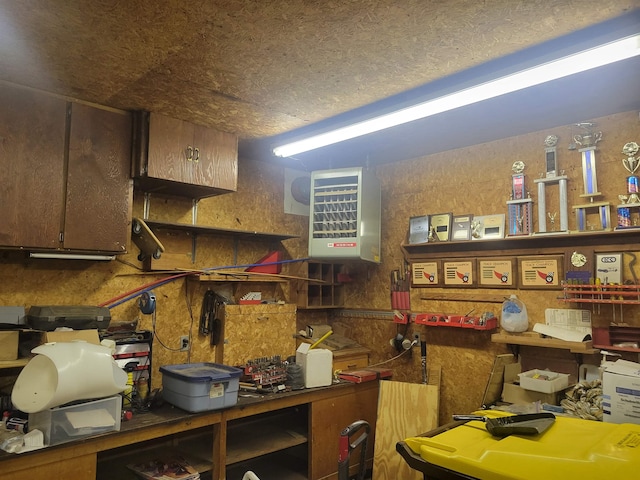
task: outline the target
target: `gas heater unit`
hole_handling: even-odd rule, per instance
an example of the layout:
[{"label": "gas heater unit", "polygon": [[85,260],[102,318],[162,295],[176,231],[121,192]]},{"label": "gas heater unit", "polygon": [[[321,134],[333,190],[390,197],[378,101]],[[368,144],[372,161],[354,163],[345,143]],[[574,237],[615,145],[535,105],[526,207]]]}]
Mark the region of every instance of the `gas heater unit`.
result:
[{"label": "gas heater unit", "polygon": [[312,259],[325,260],[363,260],[380,264],[380,231],[381,195],[379,182],[372,171],[361,168],[345,168],[325,171],[315,171],[311,173],[311,192],[309,234],[309,255]]}]

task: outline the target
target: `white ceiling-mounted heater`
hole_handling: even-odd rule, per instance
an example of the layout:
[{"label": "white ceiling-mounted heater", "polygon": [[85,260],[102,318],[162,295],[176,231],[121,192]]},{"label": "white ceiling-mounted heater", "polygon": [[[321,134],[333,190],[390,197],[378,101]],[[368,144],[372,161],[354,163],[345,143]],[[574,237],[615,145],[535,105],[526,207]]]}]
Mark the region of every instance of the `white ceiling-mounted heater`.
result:
[{"label": "white ceiling-mounted heater", "polygon": [[309,233],[309,258],[321,260],[363,260],[380,264],[381,206],[381,196],[380,183],[372,171],[358,167],[311,172],[311,195]]}]

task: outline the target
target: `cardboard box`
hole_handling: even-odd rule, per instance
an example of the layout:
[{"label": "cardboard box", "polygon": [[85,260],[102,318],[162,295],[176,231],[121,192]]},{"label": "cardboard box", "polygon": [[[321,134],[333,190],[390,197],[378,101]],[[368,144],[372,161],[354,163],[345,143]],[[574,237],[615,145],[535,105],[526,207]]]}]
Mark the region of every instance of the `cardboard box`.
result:
[{"label": "cardboard box", "polygon": [[501,399],[504,402],[515,404],[524,404],[538,401],[549,404],[558,405],[561,398],[563,398],[563,390],[557,392],[547,393],[523,389],[519,384],[519,375],[521,372],[521,363],[505,364],[504,373],[504,380]]},{"label": "cardboard box", "polygon": [[611,423],[629,423],[640,424],[640,364],[620,359],[610,365],[608,365],[603,373],[603,421]]},{"label": "cardboard box", "polygon": [[100,341],[98,331],[94,329],[90,329],[88,330],[67,330],[44,332],[43,335],[42,343],[65,342],[80,340],[99,345]]},{"label": "cardboard box", "polygon": [[16,360],[18,357],[19,331],[15,330],[11,330],[7,331],[0,331],[0,361],[7,361]]},{"label": "cardboard box", "polygon": [[322,386],[328,386],[332,384],[332,373],[333,355],[331,351],[327,349],[322,349],[318,348],[310,349],[311,344],[301,343],[296,352],[296,363],[302,367],[306,388],[310,388]]},{"label": "cardboard box", "polygon": [[523,389],[546,393],[553,393],[565,389],[568,385],[568,381],[569,375],[545,370],[534,369],[529,371],[518,374],[520,385]]}]

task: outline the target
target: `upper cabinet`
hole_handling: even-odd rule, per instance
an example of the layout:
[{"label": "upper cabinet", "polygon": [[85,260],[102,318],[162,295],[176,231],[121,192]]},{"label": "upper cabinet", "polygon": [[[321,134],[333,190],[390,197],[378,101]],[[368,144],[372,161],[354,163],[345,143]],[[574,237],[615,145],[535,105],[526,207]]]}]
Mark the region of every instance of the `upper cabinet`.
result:
[{"label": "upper cabinet", "polygon": [[0,191],[0,247],[14,248],[121,253],[126,251],[132,204],[132,183],[130,177],[131,139],[131,116],[127,113],[75,103],[39,92],[14,86],[0,85],[0,167],[3,172]]},{"label": "upper cabinet", "polygon": [[128,236],[130,229],[132,210],[132,182],[130,178],[132,125],[130,114],[96,108],[81,104],[73,103],[71,107],[69,142],[67,186],[63,245],[65,249],[84,249],[122,253],[126,250]]},{"label": "upper cabinet", "polygon": [[0,194],[0,246],[58,248],[64,202],[64,165],[66,100],[42,95],[32,91],[0,85],[0,167],[2,171]]},{"label": "upper cabinet", "polygon": [[135,112],[134,117],[135,126],[134,155],[135,159],[134,172],[136,183],[144,191],[183,196],[193,198],[201,198],[236,191],[237,187],[238,147],[237,136],[180,120],[150,112]]}]

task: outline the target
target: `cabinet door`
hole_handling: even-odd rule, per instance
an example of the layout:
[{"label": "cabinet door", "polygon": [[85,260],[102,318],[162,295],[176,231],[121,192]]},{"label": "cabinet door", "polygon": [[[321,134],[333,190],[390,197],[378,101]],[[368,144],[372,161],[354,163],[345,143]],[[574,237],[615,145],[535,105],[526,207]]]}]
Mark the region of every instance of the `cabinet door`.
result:
[{"label": "cabinet door", "polygon": [[64,248],[98,251],[122,252],[126,250],[132,207],[132,182],[130,178],[131,146],[131,114],[100,109],[80,104],[73,104],[71,117],[67,190],[64,237]]},{"label": "cabinet door", "polygon": [[[373,381],[368,384],[359,385],[352,393],[312,402],[310,416],[309,469],[309,478],[337,478],[337,460],[339,452],[339,440],[341,431],[355,421],[360,420],[366,420],[370,426],[370,437],[368,438],[366,460],[368,467],[372,466],[375,436],[375,425],[377,413],[378,391],[378,381]],[[352,455],[350,463],[353,469],[358,463],[360,456],[359,451]]]},{"label": "cabinet door", "polygon": [[54,248],[58,247],[64,204],[64,161],[66,101],[36,92],[14,87],[0,86],[0,168],[2,173],[0,183],[0,246]]},{"label": "cabinet door", "polygon": [[193,163],[193,170],[192,183],[221,190],[237,191],[237,167],[238,147],[237,136],[227,133],[199,126],[195,126],[194,144],[198,150],[198,160]]},{"label": "cabinet door", "polygon": [[149,123],[148,160],[147,169],[147,177],[189,184],[193,183],[193,169],[194,125],[188,122],[153,113],[151,113]]}]

